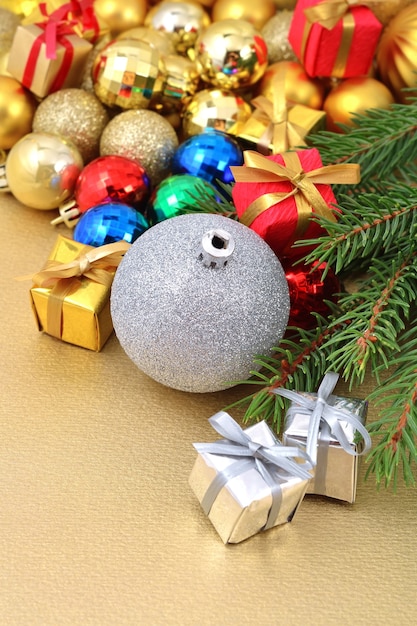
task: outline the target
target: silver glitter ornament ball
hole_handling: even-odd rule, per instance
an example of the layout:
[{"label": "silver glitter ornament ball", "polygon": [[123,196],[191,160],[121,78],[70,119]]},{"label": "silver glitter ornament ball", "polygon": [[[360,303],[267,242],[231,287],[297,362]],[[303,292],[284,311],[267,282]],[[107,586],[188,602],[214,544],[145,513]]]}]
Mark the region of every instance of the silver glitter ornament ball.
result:
[{"label": "silver glitter ornament ball", "polygon": [[139,369],[155,380],[169,387],[187,392],[202,393],[223,390],[250,376],[250,371],[255,369],[254,356],[267,353],[278,344],[286,329],[290,305],[287,281],[279,260],[266,243],[253,230],[229,218],[212,214],[195,213],[170,218],[150,228],[128,250],[116,272],[111,295],[111,313],[115,331],[122,347]]}]

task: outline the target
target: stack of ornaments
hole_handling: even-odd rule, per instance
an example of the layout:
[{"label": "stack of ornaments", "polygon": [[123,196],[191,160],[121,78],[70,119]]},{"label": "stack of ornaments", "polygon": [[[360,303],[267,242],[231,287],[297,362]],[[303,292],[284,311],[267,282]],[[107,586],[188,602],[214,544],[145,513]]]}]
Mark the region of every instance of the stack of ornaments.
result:
[{"label": "stack of ornaments", "polygon": [[[302,243],[326,232],[313,216],[337,221],[332,183],[357,184],[361,176],[357,165],[323,167],[319,152],[309,146],[309,135],[324,129],[342,133],[355,123],[355,114],[405,101],[404,87],[414,87],[417,50],[417,5],[409,0],[368,0],[353,4],[344,0],[260,0],[255,6],[248,0],[164,0],[147,4],[146,0],[49,0],[45,2],[4,0],[0,12],[0,148],[4,154],[4,187],[29,209],[53,212],[52,226],[62,231],[43,269],[34,272],[31,293],[38,328],[59,339],[89,349],[100,351],[114,328],[124,350],[143,372],[165,385],[187,392],[205,393],[228,388],[251,376],[256,355],[267,354],[279,343],[289,324],[309,328],[315,319],[308,312],[327,313],[326,300],[335,299],[340,288],[336,275],[326,265],[306,266],[300,262],[310,248]],[[284,452],[275,453],[278,444],[261,425],[248,433],[216,419],[216,428],[226,439],[212,448],[198,448],[200,463],[189,482],[225,541],[239,541],[262,529],[290,520],[309,485],[314,492],[353,502],[356,483],[356,464],[341,472],[342,463],[330,455],[333,444],[356,458],[355,432],[361,433],[367,449],[363,402],[346,410],[346,399],[317,418],[317,398],[290,397],[297,407],[291,414]],[[224,521],[224,485],[235,480],[257,500],[257,480],[265,497],[257,520],[243,516],[242,528],[236,528],[231,515]],[[252,465],[247,476],[231,459],[250,456],[259,477],[254,479]],[[316,458],[318,437],[323,439],[322,461]],[[226,503],[239,520],[242,507]],[[279,469],[264,472],[265,459]]]}]

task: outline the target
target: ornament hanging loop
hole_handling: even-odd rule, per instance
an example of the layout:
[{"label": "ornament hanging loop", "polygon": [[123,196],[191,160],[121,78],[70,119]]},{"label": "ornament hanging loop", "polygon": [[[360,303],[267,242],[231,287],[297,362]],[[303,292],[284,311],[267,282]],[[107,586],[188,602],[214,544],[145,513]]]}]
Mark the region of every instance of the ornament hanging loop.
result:
[{"label": "ornament hanging loop", "polygon": [[226,266],[228,261],[234,252],[235,244],[233,237],[226,231],[222,229],[212,229],[203,235],[198,251],[197,258],[207,267],[218,269]]}]

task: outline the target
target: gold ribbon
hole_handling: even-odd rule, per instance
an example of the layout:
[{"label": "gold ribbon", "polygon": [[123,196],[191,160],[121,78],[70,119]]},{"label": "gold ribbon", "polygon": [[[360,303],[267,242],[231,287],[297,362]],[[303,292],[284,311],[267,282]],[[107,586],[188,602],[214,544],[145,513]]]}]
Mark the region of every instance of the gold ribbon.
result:
[{"label": "gold ribbon", "polygon": [[261,94],[250,102],[258,109],[253,114],[255,118],[262,122],[267,124],[266,130],[261,137],[258,144],[261,148],[265,145],[268,149],[272,142],[272,150],[273,154],[287,152],[290,147],[301,146],[306,145],[304,138],[306,132],[302,127],[288,120],[288,104],[286,100],[285,87],[285,83],[286,73],[274,76],[272,83],[273,102]]},{"label": "gold ribbon", "polygon": [[79,288],[82,276],[107,287],[112,285],[113,277],[111,270],[118,266],[130,244],[124,241],[119,241],[96,248],[89,246],[84,246],[75,259],[68,263],[64,263],[57,260],[48,260],[42,270],[35,274],[18,278],[18,280],[32,279],[36,287],[52,288],[48,296],[47,315],[47,325],[46,332],[51,335],[60,338],[62,337],[62,312],[64,299],[72,292]]},{"label": "gold ribbon", "polygon": [[254,151],[244,151],[244,166],[231,166],[231,170],[236,182],[247,183],[273,183],[290,182],[294,188],[289,192],[273,192],[262,195],[250,204],[239,219],[244,224],[248,226],[262,213],[276,204],[294,196],[297,210],[297,223],[295,237],[300,237],[307,229],[312,213],[326,218],[336,223],[336,217],[316,187],[315,184],[355,184],[360,182],[360,166],[356,164],[342,164],[323,166],[308,172],[304,172],[297,152],[288,152],[281,155],[284,161],[284,165],[275,162]]},{"label": "gold ribbon", "polygon": [[303,10],[307,20],[304,28],[301,46],[300,58],[304,61],[307,43],[311,28],[316,23],[329,30],[333,29],[340,20],[343,19],[342,30],[342,38],[339,47],[337,56],[332,70],[331,75],[337,77],[343,77],[345,70],[350,48],[353,38],[355,26],[355,20],[349,9],[356,6],[363,6],[370,7],[381,2],[383,0],[325,0]]}]

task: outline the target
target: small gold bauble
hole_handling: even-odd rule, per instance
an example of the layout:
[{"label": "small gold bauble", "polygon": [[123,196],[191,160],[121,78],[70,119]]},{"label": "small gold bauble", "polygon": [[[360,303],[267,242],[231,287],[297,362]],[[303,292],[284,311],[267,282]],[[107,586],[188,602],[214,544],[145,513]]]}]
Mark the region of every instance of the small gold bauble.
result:
[{"label": "small gold bauble", "polygon": [[146,110],[129,110],[116,115],[108,124],[102,134],[100,142],[100,152],[102,156],[115,154],[136,160],[144,167],[151,181],[153,187],[159,184],[170,172],[173,156],[179,145],[177,134],[170,122],[157,112]]},{"label": "small gold bauble", "polygon": [[217,89],[205,89],[198,92],[185,108],[183,114],[183,133],[185,138],[201,133],[207,128],[212,128],[226,132],[233,135],[237,135],[240,131],[244,124],[251,115],[252,110],[249,104],[244,101],[242,97],[230,91]]},{"label": "small gold bauble", "polygon": [[51,94],[41,101],[36,111],[33,121],[33,131],[40,133],[51,133],[67,137],[77,146],[83,158],[84,165],[99,156],[99,143],[101,134],[110,119],[107,111],[94,94],[75,88],[66,88]]},{"label": "small gold bauble", "polygon": [[241,90],[252,86],[260,80],[267,68],[267,47],[260,33],[248,21],[227,19],[213,23],[198,37],[195,48],[196,61],[201,73],[202,80],[215,87],[230,90]]},{"label": "small gold bauble", "polygon": [[199,3],[188,0],[179,1],[171,0],[164,0],[150,9],[145,18],[145,25],[159,31],[169,34],[172,40],[175,51],[179,54],[186,54],[190,49],[194,48],[198,35],[205,30],[211,21],[208,14]]},{"label": "small gold bauble", "polygon": [[147,4],[146,0],[94,0],[94,6],[97,16],[107,23],[113,35],[115,35],[132,28],[142,25],[144,21],[147,11]]},{"label": "small gold bauble", "polygon": [[37,103],[31,93],[23,87],[15,78],[8,76],[0,76],[0,149],[7,150],[11,148],[18,140],[31,131],[33,118],[36,110]]},{"label": "small gold bauble", "polygon": [[64,202],[72,196],[76,181],[83,167],[83,160],[78,150],[74,144],[64,137],[43,133],[29,133],[20,139],[11,149],[6,159],[6,180],[12,194],[23,204],[29,207],[41,210],[49,210],[57,208]]},{"label": "small gold bauble", "polygon": [[276,9],[274,0],[264,0],[254,3],[253,0],[217,0],[212,7],[212,19],[214,23],[225,19],[243,19],[253,24],[257,30],[261,30],[264,25],[275,13]]},{"label": "small gold bauble", "polygon": [[355,77],[346,79],[342,81],[330,91],[325,100],[323,105],[323,109],[326,113],[326,121],[327,129],[334,132],[342,133],[343,131],[336,123],[341,123],[351,127],[355,126],[353,114],[363,114],[370,109],[389,109],[394,101],[394,98],[389,90],[382,82],[370,77]]},{"label": "small gold bauble", "polygon": [[262,94],[273,102],[274,96],[274,90],[273,85],[277,77],[285,81],[285,93],[286,99],[289,104],[302,104],[311,108],[319,110],[322,108],[325,90],[323,84],[317,79],[312,78],[308,76],[299,62],[293,61],[279,61],[269,65],[263,77],[256,88],[257,95]]},{"label": "small gold bauble", "polygon": [[164,81],[163,68],[159,52],[147,43],[136,39],[123,39],[112,41],[99,52],[93,64],[92,72],[94,89],[96,95],[103,104],[110,107],[118,107],[122,109],[129,109],[148,108],[151,99],[158,96],[162,90]]},{"label": "small gold bauble", "polygon": [[159,51],[162,56],[164,56],[175,53],[174,45],[168,33],[162,31],[158,31],[152,28],[145,26],[140,26],[124,32],[117,36],[117,40],[126,39],[138,39],[147,43]]},{"label": "small gold bauble", "polygon": [[417,95],[417,89],[414,93],[400,91],[403,89],[417,86],[417,76],[416,72],[417,62],[417,2],[403,9],[391,20],[381,36],[376,56],[377,68],[382,81],[393,93],[397,101],[406,103],[408,97]]},{"label": "small gold bauble", "polygon": [[154,98],[149,107],[163,115],[177,111],[180,113],[185,102],[195,94],[198,88],[200,77],[195,63],[187,57],[176,54],[164,56],[163,61],[165,73],[165,79],[163,88],[158,98]]}]

